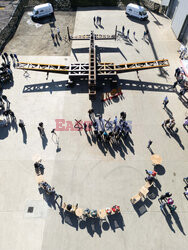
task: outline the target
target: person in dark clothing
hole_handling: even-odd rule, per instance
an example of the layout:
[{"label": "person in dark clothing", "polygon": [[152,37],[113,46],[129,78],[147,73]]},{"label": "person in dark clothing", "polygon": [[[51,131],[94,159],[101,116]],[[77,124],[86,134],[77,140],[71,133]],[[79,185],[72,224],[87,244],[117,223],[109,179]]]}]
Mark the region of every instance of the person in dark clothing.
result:
[{"label": "person in dark clothing", "polygon": [[16,54],[14,54],[14,58],[15,58],[17,62],[19,62],[18,58]]},{"label": "person in dark clothing", "polygon": [[13,61],[14,59],[14,57],[12,53],[11,52],[10,56]]},{"label": "person in dark clothing", "polygon": [[166,198],[168,198],[172,196],[172,193],[168,192],[166,192],[165,195]]},{"label": "person in dark clothing", "polygon": [[45,135],[44,131],[43,124],[44,123],[40,122],[38,128],[39,132],[42,137]]},{"label": "person in dark clothing", "polygon": [[152,176],[148,176],[144,179],[147,181],[148,181],[151,185],[154,180],[154,177]]},{"label": "person in dark clothing", "polygon": [[56,134],[55,129],[52,129],[51,133],[54,134]]},{"label": "person in dark clothing", "polygon": [[83,125],[84,125],[84,131],[87,131],[87,123],[85,121]]},{"label": "person in dark clothing", "polygon": [[161,195],[159,199],[162,200],[163,200],[172,196],[172,193],[168,192],[167,192],[163,195]]},{"label": "person in dark clothing", "polygon": [[152,143],[152,142],[153,141],[149,140],[147,148],[149,149]]},{"label": "person in dark clothing", "polygon": [[3,113],[3,115],[7,117],[9,114],[9,110],[5,110]]},{"label": "person in dark clothing", "polygon": [[99,133],[96,135],[97,139],[97,140],[101,141],[102,138],[100,133]]},{"label": "person in dark clothing", "polygon": [[89,123],[88,126],[88,130],[91,131],[92,131],[92,123]]},{"label": "person in dark clothing", "polygon": [[4,60],[4,61],[6,65],[6,60],[4,55],[3,54],[1,55],[3,60]]},{"label": "person in dark clothing", "polygon": [[181,72],[180,68],[178,67],[175,71],[175,75],[174,75],[176,78],[179,77],[179,76]]},{"label": "person in dark clothing", "polygon": [[69,212],[72,208],[72,205],[70,204],[67,205],[67,209]]},{"label": "person in dark clothing", "polygon": [[6,59],[6,63],[9,64],[10,64],[8,56],[8,55],[5,51],[4,56]]},{"label": "person in dark clothing", "polygon": [[23,129],[25,126],[24,122],[22,122],[24,121],[20,119],[19,122],[19,127]]},{"label": "person in dark clothing", "polygon": [[16,118],[13,111],[9,110],[9,114],[12,120],[16,120]]},{"label": "person in dark clothing", "polygon": [[124,122],[125,118],[126,120],[126,112],[122,112],[121,111],[120,116]]},{"label": "person in dark clothing", "polygon": [[122,26],[122,34],[124,35],[125,28],[126,27]]},{"label": "person in dark clothing", "polygon": [[165,195],[161,195],[159,199],[159,200],[163,200],[167,197]]}]

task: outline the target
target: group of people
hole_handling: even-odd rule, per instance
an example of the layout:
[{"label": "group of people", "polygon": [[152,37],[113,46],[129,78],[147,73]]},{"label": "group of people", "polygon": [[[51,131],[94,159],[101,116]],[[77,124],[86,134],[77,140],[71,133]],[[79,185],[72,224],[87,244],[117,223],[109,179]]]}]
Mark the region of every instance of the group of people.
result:
[{"label": "group of people", "polygon": [[150,185],[151,184],[154,182],[154,178],[157,174],[157,172],[153,170],[154,171],[146,170],[145,170],[148,176],[145,178],[145,181],[148,181]]},{"label": "group of people", "polygon": [[[178,132],[178,128],[177,128],[174,130],[173,130],[175,126],[176,122],[175,124],[175,120],[172,116],[171,118],[167,119],[162,123],[162,127],[166,129],[170,132],[174,132],[176,133]],[[167,108],[167,104],[169,103],[169,100],[167,96],[166,96],[163,101],[163,102],[164,107],[163,107],[167,112],[171,111]],[[183,127],[188,131],[187,129],[188,125],[188,116],[186,116],[183,124]]]},{"label": "group of people", "polygon": [[1,54],[1,56],[3,60],[5,65],[9,65],[10,67],[10,62],[9,57],[9,55],[12,60],[13,66],[15,67],[17,62],[19,62],[18,56],[17,55],[12,53],[8,54],[9,53],[5,52]]},{"label": "group of people", "polygon": [[101,22],[102,18],[99,16],[95,17],[94,15],[93,19],[94,25],[97,26],[101,26]]},{"label": "group of people", "polygon": [[0,125],[3,126],[7,126],[12,122],[16,121],[16,118],[13,111],[10,108],[10,103],[5,95],[1,95],[3,96],[0,96],[0,112],[2,116],[3,114],[4,119],[2,120],[1,121]]},{"label": "group of people", "polygon": [[171,213],[176,210],[177,206],[175,205],[174,204],[174,200],[171,198],[172,194],[173,193],[167,192],[163,195],[161,195],[159,199],[158,199],[160,203],[160,207],[161,211],[164,211],[164,207],[167,205],[170,210]]},{"label": "group of people", "polygon": [[168,130],[172,132],[174,132],[173,129],[176,123],[175,124],[175,119],[174,118],[170,118],[166,120],[162,123],[162,126],[166,128]]},{"label": "group of people", "polygon": [[55,193],[55,188],[50,186],[47,182],[43,181],[41,183],[40,181],[39,187],[41,187],[47,194],[52,195],[50,194],[55,194],[56,192]]},{"label": "group of people", "polygon": [[0,88],[3,88],[3,85],[4,83],[12,81],[13,77],[12,76],[12,70],[10,69],[10,65],[5,63],[2,63],[0,69]]},{"label": "group of people", "polygon": [[59,42],[59,41],[63,40],[62,39],[60,32],[60,30],[57,26],[56,32],[56,34],[54,29],[54,32],[51,28],[51,37],[53,41],[54,45],[54,46],[59,45],[60,45]]},{"label": "group of people", "polygon": [[179,68],[176,68],[174,76],[176,77],[176,81],[173,85],[174,90],[178,84],[181,88],[179,94],[181,96],[183,96],[188,90],[188,81],[187,81],[185,72],[182,67],[177,67]]},{"label": "group of people", "polygon": [[[143,34],[143,35],[142,39],[145,40],[146,38],[146,36],[147,38],[149,33],[148,29],[146,29]],[[125,34],[125,27],[123,24],[122,29],[122,33],[124,37]],[[128,29],[126,35],[126,36],[129,40],[130,29]],[[135,38],[136,35],[136,33],[134,30],[133,32],[133,36],[136,40],[136,36]]]},{"label": "group of people", "polygon": [[[84,220],[90,217],[91,217],[95,218],[100,217],[98,210],[94,209],[91,209],[88,208],[84,209],[81,216],[80,217]],[[109,207],[105,209],[105,212],[106,216],[109,216],[113,214],[117,214],[120,213],[120,207],[119,205],[115,205],[110,208]],[[78,202],[74,207],[70,204],[67,204],[67,206],[64,202],[64,208],[66,208],[66,210],[70,212],[75,213],[75,212],[78,207]]]},{"label": "group of people", "polygon": [[[130,127],[126,120],[126,114],[125,112],[121,112],[120,115],[120,119],[118,120],[117,116],[115,116],[114,121],[107,120],[103,120],[101,115],[100,117],[99,115],[99,120],[96,120],[95,114],[93,109],[90,109],[88,112],[91,120],[91,124],[89,125],[91,129],[93,126],[93,132],[96,137],[98,141],[104,140],[104,142],[117,142],[124,136],[128,135],[131,131]],[[86,131],[87,125],[87,124],[84,124],[84,128]]]},{"label": "group of people", "polygon": [[185,56],[186,56],[188,51],[187,52],[187,47],[183,46],[182,47],[181,49],[180,47],[180,54],[179,58],[181,58],[183,60]]}]

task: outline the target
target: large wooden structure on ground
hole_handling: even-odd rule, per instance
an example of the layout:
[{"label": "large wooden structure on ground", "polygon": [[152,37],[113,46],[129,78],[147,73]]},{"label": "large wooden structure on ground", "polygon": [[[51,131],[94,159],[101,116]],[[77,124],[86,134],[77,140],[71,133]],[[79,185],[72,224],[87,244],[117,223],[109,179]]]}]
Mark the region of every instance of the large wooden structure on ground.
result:
[{"label": "large wooden structure on ground", "polygon": [[89,35],[84,35],[70,36],[68,27],[67,26],[68,40],[90,40],[89,55],[89,63],[74,63],[69,66],[61,65],[44,64],[36,63],[32,63],[18,62],[17,69],[40,71],[49,73],[53,73],[68,74],[69,78],[69,84],[72,85],[77,81],[88,80],[89,99],[93,101],[96,97],[96,94],[98,83],[101,79],[108,80],[109,83],[113,84],[117,84],[117,74],[126,72],[143,70],[147,69],[158,68],[169,66],[168,60],[166,59],[151,61],[138,62],[134,63],[122,64],[115,65],[114,63],[107,63],[97,62],[96,55],[95,40],[116,40],[117,36],[117,26],[115,31],[115,35],[102,35],[94,34],[93,30]]}]

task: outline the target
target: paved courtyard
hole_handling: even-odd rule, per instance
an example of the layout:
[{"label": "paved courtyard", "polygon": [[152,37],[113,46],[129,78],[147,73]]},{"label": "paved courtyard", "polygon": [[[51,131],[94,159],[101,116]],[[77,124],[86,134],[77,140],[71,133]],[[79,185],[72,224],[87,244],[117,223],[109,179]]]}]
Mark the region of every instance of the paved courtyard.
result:
[{"label": "paved courtyard", "polygon": [[[0,188],[0,219],[1,223],[0,236],[0,249],[7,250],[44,250],[61,249],[72,250],[103,249],[134,250],[138,249],[151,250],[164,250],[187,249],[188,217],[188,202],[183,194],[184,188],[183,177],[187,176],[188,156],[187,149],[188,145],[187,134],[182,125],[185,117],[188,113],[187,109],[179,99],[177,94],[168,88],[175,82],[174,69],[181,65],[177,52],[179,44],[170,28],[170,20],[149,12],[149,22],[140,22],[128,19],[123,11],[109,9],[105,10],[86,8],[77,10],[75,19],[74,34],[89,34],[91,30],[100,34],[114,34],[115,26],[118,25],[118,32],[125,25],[125,32],[130,29],[131,44],[120,37],[115,41],[96,41],[99,59],[103,62],[112,62],[116,63],[137,62],[167,58],[170,63],[170,67],[164,68],[165,72],[157,69],[142,71],[137,74],[133,72],[120,75],[120,84],[122,88],[124,99],[112,103],[105,106],[98,100],[92,104],[97,114],[102,114],[105,119],[112,119],[122,111],[126,111],[128,120],[132,122],[132,132],[129,139],[124,142],[117,148],[108,148],[98,147],[97,142],[83,132],[73,131],[57,131],[61,152],[56,152],[56,145],[50,131],[56,127],[55,119],[63,119],[74,122],[74,119],[89,121],[87,110],[91,108],[86,85],[76,86],[70,89],[65,87],[66,76],[51,73],[46,81],[46,73],[29,72],[29,76],[24,75],[23,71],[14,69],[14,86],[3,91],[11,103],[11,108],[15,113],[17,119],[23,119],[26,125],[27,136],[23,137],[21,130],[16,126],[8,131],[2,127],[0,131],[0,157],[1,161]],[[78,221],[65,219],[57,206],[44,199],[43,195],[39,193],[33,163],[33,159],[36,155],[40,155],[45,168],[44,177],[47,182],[56,188],[56,193],[63,195],[63,201],[73,204],[78,203],[79,207],[84,208],[98,209],[110,207],[116,204],[120,205],[122,218],[120,224],[106,223],[100,226],[96,224],[88,225]],[[45,55],[21,53],[20,47],[13,47],[15,37],[6,48],[9,53],[11,47],[22,61],[68,65],[72,62],[88,62],[88,52],[89,41],[73,41],[71,56]],[[145,169],[153,169],[147,144],[150,138],[153,142],[152,147],[153,152],[160,155],[163,160],[157,177],[158,185],[152,191],[159,196],[148,198],[139,209],[134,209],[129,199],[144,185]],[[168,107],[172,111],[178,130],[178,136],[174,138],[167,136],[161,126],[162,122],[169,117],[163,108],[162,101],[167,94],[169,101]],[[160,195],[168,191],[172,192],[177,209],[175,215],[165,217],[160,210],[158,199]],[[42,120],[47,136],[46,144],[42,144],[37,127]],[[102,28],[96,28],[93,24],[93,16],[102,16]],[[149,43],[142,40],[143,34],[147,26],[149,33]],[[27,213],[28,207],[34,207],[33,213]],[[135,30],[136,40],[132,37]],[[29,90],[34,85],[38,87]]]}]

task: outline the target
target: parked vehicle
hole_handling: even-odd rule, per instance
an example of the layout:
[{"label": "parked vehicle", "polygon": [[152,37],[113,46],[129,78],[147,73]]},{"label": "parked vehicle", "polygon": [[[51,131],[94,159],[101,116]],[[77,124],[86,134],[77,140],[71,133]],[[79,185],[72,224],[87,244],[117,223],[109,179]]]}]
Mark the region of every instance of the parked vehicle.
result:
[{"label": "parked vehicle", "polygon": [[44,17],[53,15],[53,8],[51,4],[49,3],[45,3],[47,4],[43,4],[35,6],[32,13],[31,17],[35,19],[38,19]]},{"label": "parked vehicle", "polygon": [[144,7],[134,4],[128,4],[126,8],[126,12],[127,16],[130,16],[135,17],[141,20],[146,20],[148,17],[147,13]]}]

